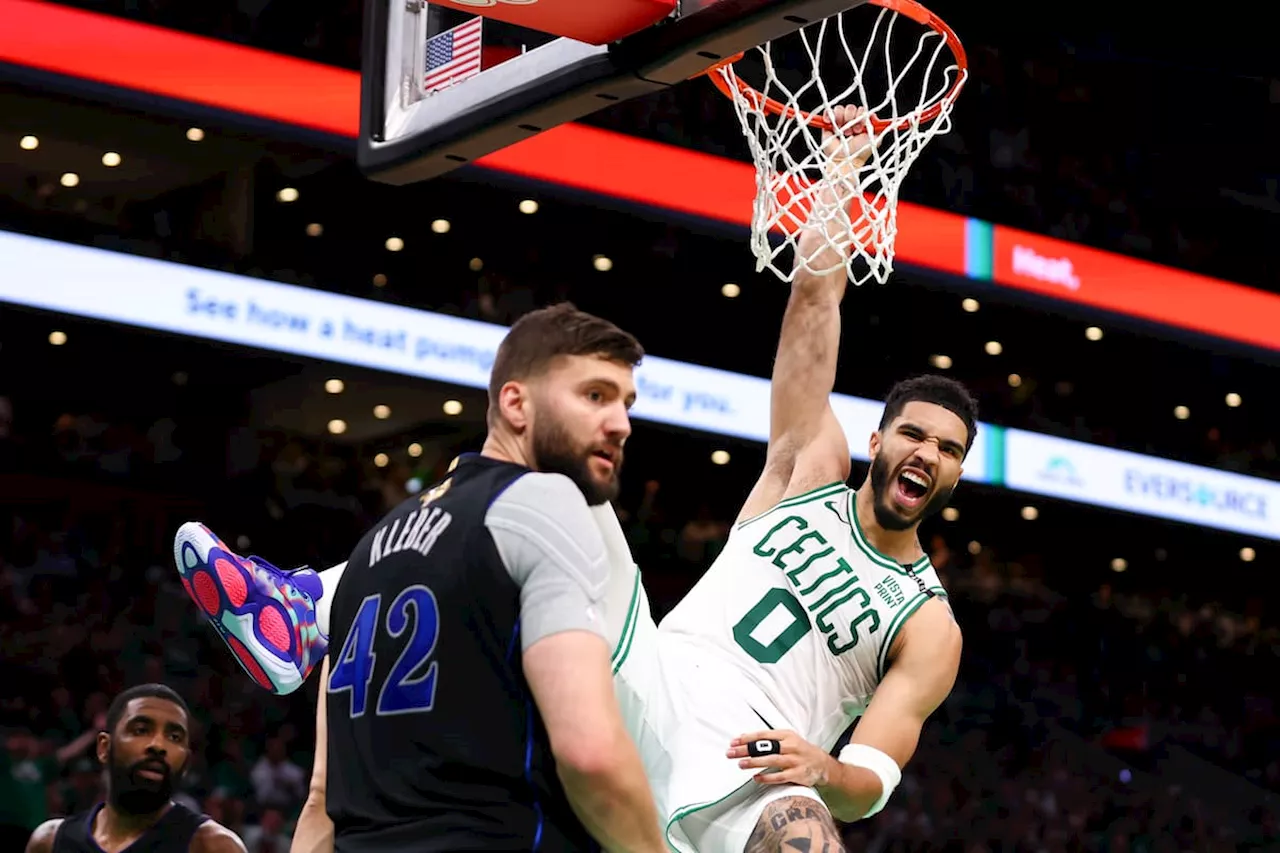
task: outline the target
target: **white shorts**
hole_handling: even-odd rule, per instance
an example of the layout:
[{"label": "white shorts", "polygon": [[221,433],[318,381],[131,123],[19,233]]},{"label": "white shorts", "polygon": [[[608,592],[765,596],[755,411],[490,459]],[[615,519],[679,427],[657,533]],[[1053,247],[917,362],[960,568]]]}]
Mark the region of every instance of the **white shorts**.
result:
[{"label": "white shorts", "polygon": [[797,786],[769,786],[756,783],[753,770],[741,768],[725,754],[733,737],[763,728],[767,719],[777,728],[793,728],[767,698],[733,670],[716,662],[687,640],[660,633],[652,617],[649,602],[611,509],[599,513],[612,568],[606,593],[607,635],[613,648],[614,684],[626,727],[638,747],[671,848],[681,853],[742,853],[766,806],[779,799],[801,795],[822,803],[815,789]]},{"label": "white shorts", "polygon": [[779,728],[790,727],[777,710],[732,671],[708,659],[685,641],[657,632],[642,592],[643,612],[634,613],[619,655],[615,655],[615,686],[626,725],[639,750],[671,848],[681,853],[742,853],[767,804],[782,798],[800,796],[822,802],[816,790],[807,787],[762,785],[754,780],[755,770],[739,768],[736,760],[725,757],[732,738],[764,727],[766,719]]}]

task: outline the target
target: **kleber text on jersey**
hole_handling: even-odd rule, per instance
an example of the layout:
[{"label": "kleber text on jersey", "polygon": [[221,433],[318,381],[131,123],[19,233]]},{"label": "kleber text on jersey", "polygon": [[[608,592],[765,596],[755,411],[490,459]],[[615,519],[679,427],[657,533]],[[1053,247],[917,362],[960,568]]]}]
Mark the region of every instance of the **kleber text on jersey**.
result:
[{"label": "kleber text on jersey", "polygon": [[413,511],[403,518],[395,518],[375,532],[369,552],[369,566],[371,567],[386,556],[405,550],[413,550],[425,557],[452,521],[450,513],[436,506]]}]

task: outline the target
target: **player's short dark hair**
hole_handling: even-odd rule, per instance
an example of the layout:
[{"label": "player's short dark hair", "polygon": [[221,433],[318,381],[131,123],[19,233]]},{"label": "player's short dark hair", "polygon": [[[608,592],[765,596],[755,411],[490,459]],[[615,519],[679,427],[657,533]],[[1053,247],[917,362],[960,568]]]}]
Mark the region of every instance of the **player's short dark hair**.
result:
[{"label": "player's short dark hair", "polygon": [[965,452],[969,451],[975,439],[978,410],[977,402],[964,385],[949,377],[933,374],[927,374],[900,381],[892,387],[885,400],[885,405],[879,427],[882,431],[901,414],[908,402],[925,402],[941,406],[956,414],[964,423],[967,433]]},{"label": "player's short dark hair", "polygon": [[189,721],[191,716],[189,709],[186,703],[178,693],[168,686],[157,683],[147,683],[133,686],[119,693],[113,700],[108,709],[106,719],[107,732],[113,735],[130,701],[139,698],[156,698],[171,702],[181,708]]},{"label": "player's short dark hair", "polygon": [[496,407],[500,390],[507,382],[532,378],[546,370],[554,359],[560,356],[596,355],[634,367],[642,360],[644,353],[638,339],[607,320],[579,310],[571,303],[563,302],[525,314],[511,328],[499,347],[491,371],[488,394],[491,413]]}]

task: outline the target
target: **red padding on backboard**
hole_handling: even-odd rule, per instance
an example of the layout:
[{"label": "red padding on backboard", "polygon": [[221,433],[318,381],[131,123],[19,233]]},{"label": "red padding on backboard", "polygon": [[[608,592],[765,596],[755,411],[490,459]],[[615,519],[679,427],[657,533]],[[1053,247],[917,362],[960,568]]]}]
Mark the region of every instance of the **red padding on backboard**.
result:
[{"label": "red padding on backboard", "polygon": [[673,13],[676,7],[676,0],[427,0],[433,4],[595,45],[601,45],[616,41],[663,20]]}]

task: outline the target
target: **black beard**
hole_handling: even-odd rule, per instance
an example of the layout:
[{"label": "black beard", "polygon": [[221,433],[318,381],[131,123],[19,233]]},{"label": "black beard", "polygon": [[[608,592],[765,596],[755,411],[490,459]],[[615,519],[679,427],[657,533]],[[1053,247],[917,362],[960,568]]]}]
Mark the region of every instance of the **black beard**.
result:
[{"label": "black beard", "polygon": [[948,504],[954,491],[954,487],[938,488],[932,498],[924,505],[916,516],[909,518],[901,515],[892,507],[887,499],[887,492],[892,482],[887,462],[883,456],[878,456],[871,464],[869,477],[873,494],[873,508],[877,522],[883,529],[896,532],[906,530],[939,512]]},{"label": "black beard", "polygon": [[588,465],[590,456],[575,450],[566,430],[558,420],[546,419],[533,430],[533,455],[538,471],[562,474],[570,479],[583,494],[589,506],[599,506],[616,498],[620,485],[619,477],[622,459],[620,453],[615,457],[614,475],[607,484],[601,484],[592,477]]},{"label": "black beard", "polygon": [[124,814],[138,816],[153,814],[169,803],[172,797],[175,781],[173,772],[167,773],[163,780],[155,781],[139,777],[136,771],[152,762],[151,758],[126,767],[116,761],[113,751],[109,750],[108,760],[109,768],[108,798],[113,808]]}]

